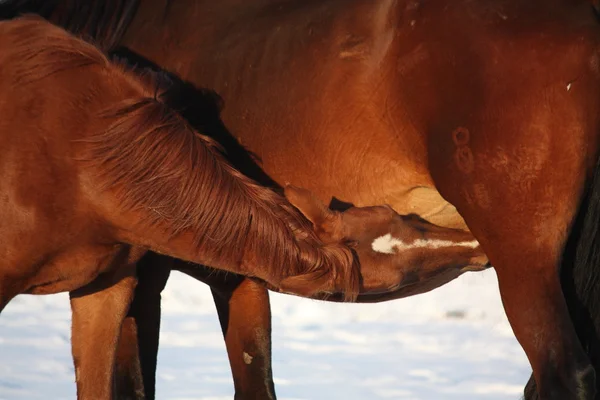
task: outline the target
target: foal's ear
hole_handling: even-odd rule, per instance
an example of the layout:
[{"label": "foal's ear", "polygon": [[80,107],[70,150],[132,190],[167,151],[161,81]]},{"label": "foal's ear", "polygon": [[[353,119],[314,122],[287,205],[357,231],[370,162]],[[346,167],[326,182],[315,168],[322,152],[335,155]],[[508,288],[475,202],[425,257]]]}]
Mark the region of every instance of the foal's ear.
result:
[{"label": "foal's ear", "polygon": [[293,186],[288,184],[284,189],[285,198],[293,205],[310,221],[317,227],[323,226],[322,225],[332,213],[326,205],[311,192],[306,189]]}]

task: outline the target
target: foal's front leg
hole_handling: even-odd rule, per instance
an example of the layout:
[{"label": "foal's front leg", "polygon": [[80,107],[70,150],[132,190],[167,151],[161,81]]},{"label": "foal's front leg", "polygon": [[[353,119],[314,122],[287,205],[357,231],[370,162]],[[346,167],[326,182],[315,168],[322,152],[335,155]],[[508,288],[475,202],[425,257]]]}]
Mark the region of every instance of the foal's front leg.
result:
[{"label": "foal's front leg", "polygon": [[112,399],[113,391],[113,376],[115,361],[115,354],[122,324],[132,300],[137,280],[135,276],[135,264],[118,271],[119,275],[113,274],[103,275],[91,283],[70,293],[72,313],[72,351],[75,367],[78,399],[108,400]]}]

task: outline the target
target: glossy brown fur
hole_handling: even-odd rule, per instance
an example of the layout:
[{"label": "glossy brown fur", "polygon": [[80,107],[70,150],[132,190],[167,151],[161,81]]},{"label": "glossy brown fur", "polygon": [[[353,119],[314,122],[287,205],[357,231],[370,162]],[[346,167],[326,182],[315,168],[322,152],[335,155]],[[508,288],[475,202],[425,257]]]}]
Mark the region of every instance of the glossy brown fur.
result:
[{"label": "glossy brown fur", "polygon": [[[93,46],[69,36],[51,25],[36,19],[26,19],[8,26],[4,41],[13,40],[11,47],[5,46],[3,64],[5,93],[21,95],[11,102],[4,102],[8,116],[3,127],[11,152],[5,162],[17,163],[19,151],[35,155],[38,150],[35,135],[45,135],[44,141],[57,141],[55,145],[71,165],[61,166],[60,158],[55,168],[77,178],[80,185],[99,194],[100,202],[97,212],[113,219],[123,218],[128,228],[118,234],[134,243],[150,247],[156,251],[170,253],[183,259],[205,258],[222,269],[259,276],[252,271],[257,260],[269,259],[279,266],[264,266],[269,270],[257,272],[278,286],[300,275],[314,275],[325,286],[331,284],[327,270],[340,278],[351,297],[357,283],[341,269],[351,265],[353,258],[348,249],[338,245],[322,246],[302,216],[279,195],[254,183],[226,163],[213,141],[193,131],[185,121],[159,100],[156,87],[144,84],[132,73],[112,64]],[[53,110],[43,94],[47,91],[57,96],[73,115],[72,122],[85,122],[86,129],[68,129],[69,114],[59,114],[46,126],[40,119]],[[91,76],[89,86],[71,94],[61,85],[67,77],[76,83],[80,72]],[[27,187],[39,177],[17,164],[7,170],[23,171],[20,184]],[[13,190],[20,195],[19,202],[36,206],[36,198],[28,199],[24,188]],[[139,238],[137,233],[129,233],[130,225],[148,228],[146,237]],[[48,176],[52,171],[39,175],[49,181],[60,181],[61,175]],[[84,105],[101,109],[85,113],[81,110]],[[67,167],[84,169],[84,173],[70,172]],[[103,78],[114,79],[112,86],[104,84]],[[15,131],[27,132],[16,137],[7,135]],[[74,192],[86,199],[91,194]],[[53,166],[52,160],[46,156],[44,162]],[[49,84],[53,90],[44,89],[43,84]],[[343,268],[333,272],[337,265]]]},{"label": "glossy brown fur", "polygon": [[224,121],[246,147],[258,155],[264,168],[277,182],[289,181],[312,190],[325,201],[331,194],[358,205],[389,203],[400,213],[413,211],[436,223],[456,227],[468,227],[485,249],[497,271],[504,305],[516,335],[528,356],[543,399],[594,399],[595,385],[591,369],[571,323],[562,293],[558,271],[565,242],[597,153],[598,115],[598,24],[588,3],[572,1],[325,1],[319,2],[255,1],[245,6],[234,0],[219,3],[195,2],[172,4],[166,15],[158,4],[135,17],[120,44],[200,86],[215,88],[225,100]]},{"label": "glossy brown fur", "polygon": [[[157,0],[141,5],[119,44],[198,85],[214,88],[225,98],[224,121],[246,146],[260,157],[263,167],[278,182],[290,181],[314,191],[325,202],[332,195],[357,205],[389,203],[400,213],[415,212],[440,225],[468,228],[481,243],[497,271],[503,303],[512,326],[531,363],[542,399],[594,399],[596,386],[588,355],[598,364],[597,350],[586,342],[587,357],[577,337],[564,298],[559,273],[562,254],[598,152],[599,115],[599,26],[589,1],[565,0],[392,1],[342,0],[167,1]],[[583,289],[571,291],[570,306],[576,308]],[[575,278],[576,284],[594,271],[591,264]],[[253,398],[259,387],[238,398]],[[584,297],[582,306],[595,310]]]},{"label": "glossy brown fur", "polygon": [[[200,135],[160,100],[161,90],[157,90],[158,81],[141,78],[110,61],[94,47],[43,20],[30,18],[0,22],[0,119],[2,208],[0,212],[1,225],[0,310],[19,293],[44,294],[70,291],[73,314],[73,346],[79,398],[109,398],[117,339],[136,286],[135,265],[148,250],[256,278],[287,291],[303,294],[322,291],[341,292],[352,298],[358,292],[359,274],[351,249],[338,243],[322,244],[302,215],[281,196],[254,183],[225,162],[212,140]],[[110,318],[97,311],[110,309]]]},{"label": "glossy brown fur", "polygon": [[[414,215],[400,216],[390,206],[351,207],[342,212],[329,209],[309,191],[288,185],[285,189],[285,195],[313,224],[316,231],[325,243],[349,243],[359,257],[361,265],[360,293],[368,293],[373,300],[415,294],[440,285],[467,271],[479,271],[489,266],[487,257],[469,232],[436,226]],[[254,397],[259,393],[266,398],[274,397],[270,363],[270,309],[263,304],[270,302],[266,292],[254,282],[237,275],[221,275],[216,271],[176,260],[160,259],[150,255],[137,266],[140,280],[130,315],[123,330],[118,377],[122,396],[128,397],[154,397],[154,377],[160,317],[160,293],[167,279],[171,267],[203,281],[211,286],[225,337],[234,379],[236,398]],[[387,235],[401,240],[402,244],[393,248],[374,244]],[[341,301],[336,294],[313,295],[313,297],[328,300]],[[132,355],[132,348],[138,350],[141,363]],[[144,369],[145,386],[141,383],[140,368]],[[264,283],[272,290],[279,291],[277,287]],[[372,266],[365,269],[362,265]]]},{"label": "glossy brown fur", "polygon": [[[136,282],[135,265],[148,250],[258,279],[274,289],[307,296],[323,293],[341,293],[347,301],[360,293],[381,293],[437,275],[438,270],[483,269],[488,261],[478,243],[434,249],[431,257],[426,247],[375,255],[370,243],[379,235],[390,234],[408,244],[418,240],[472,240],[471,234],[436,227],[422,220],[401,217],[388,207],[364,209],[349,218],[333,218],[332,233],[323,244],[299,211],[283,197],[251,181],[224,161],[215,142],[193,130],[189,124],[164,102],[173,86],[155,74],[137,75],[109,61],[98,49],[41,19],[32,17],[0,23],[3,56],[0,60],[3,93],[11,95],[1,102],[4,118],[2,127],[5,210],[3,216],[8,223],[1,234],[5,241],[0,298],[5,302],[18,293],[53,293],[70,290],[73,315],[73,347],[79,398],[109,398],[118,333],[130,304]],[[226,301],[236,297],[249,304],[248,295],[261,304],[267,296],[248,282],[243,282],[234,295],[223,294]],[[121,353],[119,371],[139,376],[145,366]],[[126,319],[122,345],[135,349],[137,325]],[[247,331],[228,345],[241,353],[253,350],[243,340],[252,328],[246,325]],[[311,193],[290,187],[295,196],[295,205],[312,203]],[[144,392],[139,379],[131,382],[137,396]],[[228,311],[237,319],[244,315],[242,307]],[[18,243],[23,234],[37,238],[31,243]],[[268,308],[255,323],[269,323]],[[138,291],[145,294],[152,293],[151,285]],[[15,222],[24,213],[33,219]],[[268,345],[269,332],[263,332],[263,342]],[[144,311],[135,303],[132,312],[139,313]],[[324,211],[327,207],[317,203],[315,209]],[[238,360],[231,359],[236,368],[242,367]]]}]

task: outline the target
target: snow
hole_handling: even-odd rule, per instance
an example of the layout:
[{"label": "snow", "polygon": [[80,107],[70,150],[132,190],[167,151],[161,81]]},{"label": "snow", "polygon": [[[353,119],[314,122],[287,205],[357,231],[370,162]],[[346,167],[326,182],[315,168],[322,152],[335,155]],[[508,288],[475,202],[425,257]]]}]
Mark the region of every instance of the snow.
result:
[{"label": "snow", "polygon": [[[519,399],[531,370],[523,352],[514,337],[501,305],[494,270],[478,273],[470,273],[431,293],[380,304],[333,304],[272,293],[273,333],[273,368],[277,393],[280,400],[371,399],[430,400],[476,399],[481,400]],[[173,400],[232,400],[233,386],[224,345],[211,295],[206,285],[174,272],[163,295],[163,317],[157,377],[157,398]],[[70,311],[67,294],[47,296],[19,296],[10,303],[0,317],[0,399],[73,399],[75,395],[74,375],[70,353]]]}]

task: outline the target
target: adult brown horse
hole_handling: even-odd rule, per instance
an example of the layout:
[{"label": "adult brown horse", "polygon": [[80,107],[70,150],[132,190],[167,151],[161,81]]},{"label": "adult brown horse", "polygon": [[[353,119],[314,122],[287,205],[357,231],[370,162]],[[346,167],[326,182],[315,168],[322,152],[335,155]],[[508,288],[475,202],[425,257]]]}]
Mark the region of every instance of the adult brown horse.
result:
[{"label": "adult brown horse", "polygon": [[[411,281],[427,280],[449,269],[483,269],[488,261],[481,248],[469,233],[435,226],[415,216],[399,216],[389,207],[352,208],[344,213],[331,213],[305,190],[288,186],[285,194],[318,226],[325,243],[319,240],[300,213],[282,197],[244,177],[224,160],[213,141],[197,133],[163,101],[170,91],[156,75],[146,75],[144,80],[124,67],[110,62],[98,49],[37,16],[0,22],[0,115],[0,120],[1,218],[0,310],[18,293],[47,294],[70,290],[73,312],[73,346],[79,398],[111,398],[114,358],[121,326],[135,290],[136,264],[149,250],[187,261],[207,264],[224,271],[255,277],[274,289],[308,296],[323,293],[342,293],[345,299],[353,299],[357,293],[383,293]],[[362,258],[360,277],[357,261]]]},{"label": "adult brown horse", "polygon": [[[323,199],[332,194],[359,205],[389,203],[399,212],[413,211],[445,226],[468,227],[479,240],[496,268],[505,309],[516,335],[530,361],[541,399],[594,399],[598,390],[593,366],[600,367],[600,348],[597,331],[600,327],[600,235],[597,226],[600,215],[600,183],[591,178],[598,153],[600,82],[600,26],[589,0],[267,0],[179,1],[157,0],[140,3],[125,0],[99,3],[84,1],[43,2],[9,1],[2,12],[6,17],[20,10],[39,12],[74,31],[87,33],[107,48],[121,45],[198,85],[216,89],[226,100],[224,120],[242,142],[262,159],[264,168],[278,182],[291,181],[310,189]],[[242,282],[230,295],[226,315],[238,315],[240,307],[255,304],[259,331],[268,330],[267,295],[255,295],[258,289]],[[229,349],[247,345],[265,349],[264,341],[243,333],[241,339],[227,339]],[[537,397],[532,379],[526,397]],[[224,323],[231,329],[238,321],[231,317]],[[241,327],[239,332],[253,331],[253,327]]]}]

